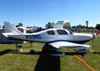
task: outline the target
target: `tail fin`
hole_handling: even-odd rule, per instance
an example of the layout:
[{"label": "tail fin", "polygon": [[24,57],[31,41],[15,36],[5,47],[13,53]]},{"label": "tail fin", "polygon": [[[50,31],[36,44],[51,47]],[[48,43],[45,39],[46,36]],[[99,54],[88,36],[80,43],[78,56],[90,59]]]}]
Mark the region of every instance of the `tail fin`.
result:
[{"label": "tail fin", "polygon": [[8,22],[4,22],[4,27],[5,33],[9,33],[18,34],[22,34],[22,32],[21,32],[14,27],[13,25]]}]

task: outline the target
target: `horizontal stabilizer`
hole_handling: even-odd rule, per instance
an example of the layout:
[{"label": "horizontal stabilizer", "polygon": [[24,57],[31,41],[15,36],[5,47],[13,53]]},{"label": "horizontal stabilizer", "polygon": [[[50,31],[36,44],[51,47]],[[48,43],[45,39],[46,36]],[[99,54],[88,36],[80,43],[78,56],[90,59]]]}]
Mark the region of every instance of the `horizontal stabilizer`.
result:
[{"label": "horizontal stabilizer", "polygon": [[1,33],[6,37],[8,37],[8,35],[12,35],[12,33]]}]

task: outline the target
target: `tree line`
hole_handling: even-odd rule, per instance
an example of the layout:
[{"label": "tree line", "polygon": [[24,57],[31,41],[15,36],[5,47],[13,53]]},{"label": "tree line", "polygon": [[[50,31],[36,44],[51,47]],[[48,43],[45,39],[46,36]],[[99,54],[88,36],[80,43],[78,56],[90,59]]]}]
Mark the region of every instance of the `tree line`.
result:
[{"label": "tree line", "polygon": [[[71,27],[70,22],[68,22],[64,24],[63,28],[68,29],[69,28],[73,28],[84,29],[84,28],[89,29],[96,29],[100,30],[100,24],[96,24],[96,26],[94,27],[88,27],[84,25],[78,24],[80,25],[72,26]],[[44,26],[47,28],[53,28],[54,23],[53,22],[49,22]]]},{"label": "tree line", "polygon": [[[70,23],[71,22],[68,22],[64,24],[63,28],[67,28],[66,29],[70,28],[74,28],[83,29],[83,28],[90,29],[96,29],[100,30],[100,24],[99,23],[95,25],[97,26],[93,27],[87,27],[83,25],[80,24],[75,26],[71,26]],[[56,23],[52,22],[48,22],[45,26],[47,28],[53,28],[53,25]],[[23,26],[24,24],[20,22],[20,23],[17,24],[16,27],[19,26]],[[1,24],[0,27],[1,28],[2,28]],[[27,25],[27,27],[28,27],[28,26]]]}]

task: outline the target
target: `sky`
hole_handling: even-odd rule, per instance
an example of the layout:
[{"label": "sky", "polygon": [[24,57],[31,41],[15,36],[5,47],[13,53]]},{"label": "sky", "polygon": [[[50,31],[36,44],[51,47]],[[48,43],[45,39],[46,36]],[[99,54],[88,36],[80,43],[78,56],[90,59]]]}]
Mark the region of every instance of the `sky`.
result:
[{"label": "sky", "polygon": [[100,0],[0,0],[0,25],[4,25],[2,24],[6,21],[16,25],[21,22],[22,24],[23,22],[24,26],[40,26],[44,27],[48,22],[54,22],[58,20],[66,20],[71,23],[72,26],[75,26],[81,24],[81,25],[85,25],[85,21],[88,20],[89,22],[89,26],[91,26],[95,27],[97,23],[100,23]]}]

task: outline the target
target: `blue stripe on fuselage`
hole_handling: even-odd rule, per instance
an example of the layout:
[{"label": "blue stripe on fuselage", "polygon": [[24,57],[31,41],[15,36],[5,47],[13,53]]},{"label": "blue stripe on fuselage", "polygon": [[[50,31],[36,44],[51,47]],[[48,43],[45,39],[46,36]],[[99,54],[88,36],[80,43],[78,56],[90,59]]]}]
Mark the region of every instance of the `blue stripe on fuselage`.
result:
[{"label": "blue stripe on fuselage", "polygon": [[[47,43],[48,44],[48,43],[59,42],[59,41],[72,42],[72,43],[78,43],[81,44],[86,42],[90,40],[84,40],[84,41],[72,41],[72,40],[53,40],[53,41],[39,41],[39,39],[42,39],[42,37],[40,35],[25,35],[26,39],[14,38],[14,37],[9,37],[9,39],[11,39],[11,40],[20,40],[20,41],[24,41],[25,40],[25,41],[35,41],[35,40],[32,40],[32,39],[38,39],[38,41],[35,42]],[[49,38],[48,39],[49,39]],[[31,39],[31,40],[30,40]]]},{"label": "blue stripe on fuselage", "polygon": [[28,39],[41,39],[41,37],[38,33],[38,35],[26,35],[24,36]]}]

